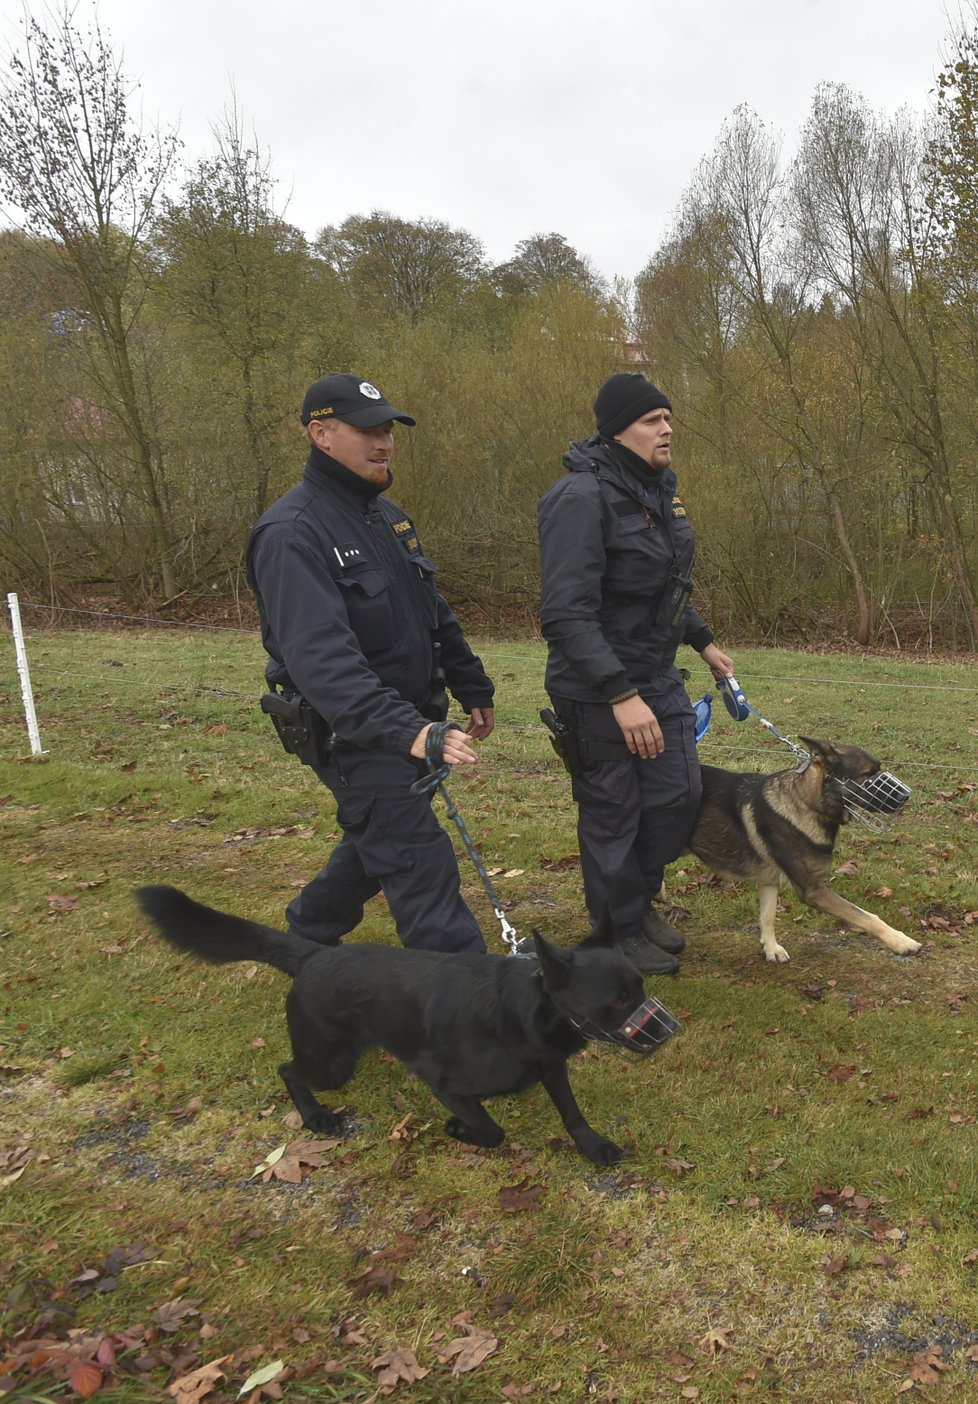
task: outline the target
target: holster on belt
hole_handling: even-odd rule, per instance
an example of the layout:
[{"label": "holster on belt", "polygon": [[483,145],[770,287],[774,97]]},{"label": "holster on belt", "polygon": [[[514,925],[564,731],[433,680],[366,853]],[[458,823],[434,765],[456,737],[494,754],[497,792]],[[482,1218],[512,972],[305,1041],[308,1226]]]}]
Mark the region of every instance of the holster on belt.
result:
[{"label": "holster on belt", "polygon": [[320,766],[327,763],[335,746],[335,739],[331,727],[299,693],[272,691],[264,693],[260,700],[261,710],[268,715],[286,752],[297,756],[301,763],[312,766]]},{"label": "holster on belt", "polygon": [[540,718],[550,733],[550,740],[554,750],[570,775],[574,775],[584,768],[584,762],[578,747],[576,734],[551,708],[544,708],[539,712]]},{"label": "holster on belt", "polygon": [[581,772],[588,766],[603,761],[617,761],[628,759],[631,754],[624,740],[617,742],[589,738],[580,734],[550,708],[544,708],[538,714],[550,733],[551,744],[567,770],[572,776]]}]

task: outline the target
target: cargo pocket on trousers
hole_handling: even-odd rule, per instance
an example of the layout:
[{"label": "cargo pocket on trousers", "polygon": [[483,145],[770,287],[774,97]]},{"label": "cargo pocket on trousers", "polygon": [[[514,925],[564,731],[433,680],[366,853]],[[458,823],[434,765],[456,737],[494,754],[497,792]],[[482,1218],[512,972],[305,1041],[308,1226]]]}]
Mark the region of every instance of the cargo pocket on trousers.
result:
[{"label": "cargo pocket on trousers", "polygon": [[337,817],[343,829],[355,843],[363,868],[369,876],[380,879],[389,874],[409,871],[414,865],[412,856],[407,852],[393,829],[384,822],[383,809],[376,796],[359,797],[342,801],[338,807]]}]

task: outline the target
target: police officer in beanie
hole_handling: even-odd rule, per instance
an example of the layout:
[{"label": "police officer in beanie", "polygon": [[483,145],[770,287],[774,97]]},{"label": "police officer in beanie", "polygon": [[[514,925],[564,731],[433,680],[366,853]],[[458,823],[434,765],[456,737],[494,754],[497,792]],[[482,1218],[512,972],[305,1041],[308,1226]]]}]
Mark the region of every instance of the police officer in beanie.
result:
[{"label": "police officer in beanie", "polygon": [[679,644],[692,645],[716,678],[732,675],[733,661],[715,645],[709,626],[690,604],[695,541],[671,465],[671,406],[667,397],[640,373],[615,374],[601,387],[594,404],[598,433],[582,443],[572,444],[563,461],[569,472],[542,497],[538,513],[542,572],[541,625],[548,644],[546,683],[570,759],[585,896],[594,922],[607,904],[619,943],[642,973],[675,973],[684,938],[654,907],[666,865],[681,854],[693,825],[701,793],[693,711],[675,660]]},{"label": "police officer in beanie", "polygon": [[447,711],[446,685],[469,717],[467,728],[446,731],[442,759],[452,766],[475,763],[473,743],[493,731],[493,685],[436,584],[435,567],[425,554],[412,519],[384,495],[391,484],[395,421],[413,427],[415,419],[395,408],[374,385],[355,374],[332,374],[314,383],[305,395],[300,417],[311,445],[302,480],[267,510],[252,530],[248,551],[248,577],[257,599],[271,691],[263,701],[284,743],[308,762],[335,797],[342,835],[325,868],[304,887],[286,909],[288,923],[298,934],[331,945],[359,924],[366,900],[383,890],[404,946],[449,952],[485,950],[482,932],[462,896],[454,848],[431,808],[430,795],[412,793],[411,785],[426,773],[425,746],[431,724]]}]

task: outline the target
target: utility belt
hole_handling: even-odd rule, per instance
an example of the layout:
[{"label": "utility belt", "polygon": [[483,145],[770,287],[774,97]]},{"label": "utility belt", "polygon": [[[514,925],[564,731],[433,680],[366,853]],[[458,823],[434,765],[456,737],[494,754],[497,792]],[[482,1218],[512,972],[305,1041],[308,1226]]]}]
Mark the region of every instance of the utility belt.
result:
[{"label": "utility belt", "polygon": [[[303,764],[316,767],[327,764],[332,755],[343,747],[329,723],[297,692],[268,691],[260,699],[261,710],[269,716],[285,751],[296,756]],[[419,712],[428,720],[439,722],[447,718],[449,704],[443,669],[437,668],[433,674],[431,688],[427,697],[418,707]]]},{"label": "utility belt", "polygon": [[543,708],[538,715],[548,729],[552,746],[570,775],[577,775],[590,765],[603,761],[618,761],[630,758],[631,754],[624,740],[620,742],[598,740],[582,736],[550,708]]}]

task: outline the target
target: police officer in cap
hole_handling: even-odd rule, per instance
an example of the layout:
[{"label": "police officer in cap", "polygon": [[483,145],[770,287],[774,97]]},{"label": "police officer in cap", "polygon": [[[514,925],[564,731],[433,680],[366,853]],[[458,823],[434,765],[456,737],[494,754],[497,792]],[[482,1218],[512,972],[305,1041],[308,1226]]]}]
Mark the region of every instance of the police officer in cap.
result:
[{"label": "police officer in cap", "polygon": [[671,406],[666,396],[639,372],[614,375],[601,388],[594,403],[597,433],[583,443],[572,444],[563,461],[569,472],[542,497],[538,513],[541,553],[541,625],[548,644],[546,686],[561,724],[573,739],[573,794],[578,807],[578,833],[585,897],[595,922],[607,904],[619,943],[642,973],[675,973],[685,940],[654,906],[666,865],[681,854],[696,817],[701,790],[692,708],[675,660],[681,643],[695,649],[716,678],[732,675],[733,661],[718,648],[705,621],[690,604],[695,541],[671,465]]},{"label": "police officer in cap", "polygon": [[312,384],[300,411],[311,448],[301,481],[270,507],[253,528],[248,549],[248,577],[257,599],[270,687],[282,698],[299,697],[311,706],[327,742],[313,769],[335,797],[342,835],[325,868],[300,891],[285,912],[291,929],[322,944],[335,944],[361,921],[365,901],[383,890],[404,946],[449,952],[485,950],[480,927],[463,899],[453,845],[432,811],[430,795],[412,793],[411,784],[427,773],[424,748],[432,722],[445,716],[445,684],[469,717],[467,728],[446,731],[442,756],[450,766],[475,763],[474,743],[493,731],[493,685],[436,584],[435,572],[409,516],[384,495],[391,484],[395,421],[412,427],[416,420],[392,406],[376,386],[356,374],[333,374]]}]

